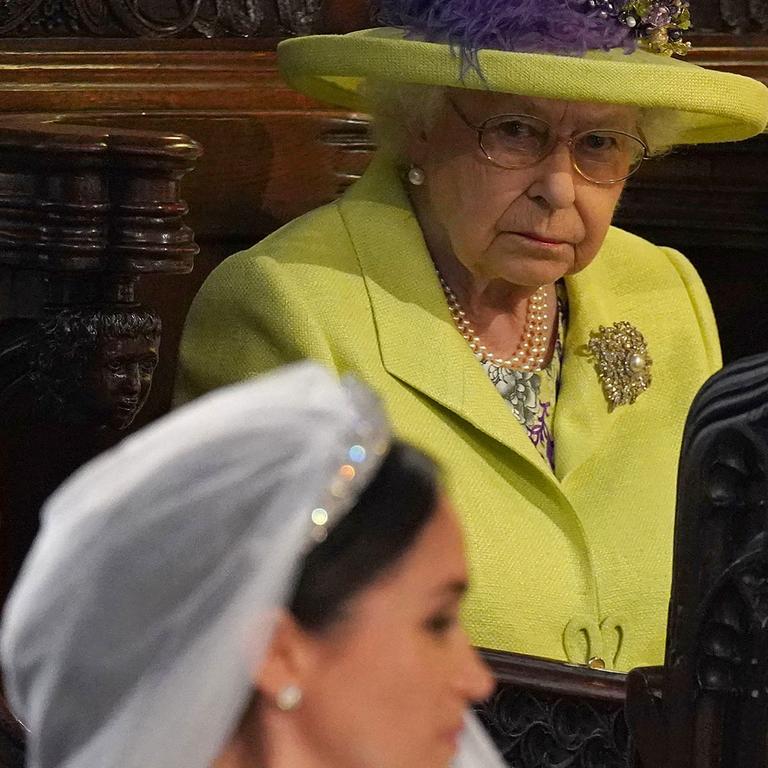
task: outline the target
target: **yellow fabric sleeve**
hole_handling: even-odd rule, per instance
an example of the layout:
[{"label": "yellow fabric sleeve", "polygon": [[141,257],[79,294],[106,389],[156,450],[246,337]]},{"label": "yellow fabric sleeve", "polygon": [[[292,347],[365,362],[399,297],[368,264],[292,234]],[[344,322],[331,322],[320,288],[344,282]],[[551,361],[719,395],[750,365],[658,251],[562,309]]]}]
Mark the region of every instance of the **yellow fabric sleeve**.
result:
[{"label": "yellow fabric sleeve", "polygon": [[181,344],[174,404],[178,405],[215,388],[246,379],[285,364],[307,358],[312,358],[333,368],[333,355],[327,340],[314,320],[315,316],[301,292],[289,281],[282,279],[280,265],[265,255],[257,257],[249,250],[230,257],[212,273],[195,299],[188,315]]}]

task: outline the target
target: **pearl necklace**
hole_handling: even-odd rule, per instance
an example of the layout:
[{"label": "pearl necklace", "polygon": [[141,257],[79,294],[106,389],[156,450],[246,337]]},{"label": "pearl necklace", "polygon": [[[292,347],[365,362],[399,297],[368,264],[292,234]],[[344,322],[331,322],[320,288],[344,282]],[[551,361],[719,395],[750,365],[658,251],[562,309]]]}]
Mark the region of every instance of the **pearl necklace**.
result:
[{"label": "pearl necklace", "polygon": [[493,353],[484,346],[468,319],[455,294],[438,270],[439,281],[445,295],[449,310],[458,330],[468,343],[478,360],[491,363],[502,368],[530,371],[541,370],[544,366],[548,348],[549,336],[547,295],[545,286],[540,286],[528,300],[525,327],[515,352],[511,358],[504,358]]}]

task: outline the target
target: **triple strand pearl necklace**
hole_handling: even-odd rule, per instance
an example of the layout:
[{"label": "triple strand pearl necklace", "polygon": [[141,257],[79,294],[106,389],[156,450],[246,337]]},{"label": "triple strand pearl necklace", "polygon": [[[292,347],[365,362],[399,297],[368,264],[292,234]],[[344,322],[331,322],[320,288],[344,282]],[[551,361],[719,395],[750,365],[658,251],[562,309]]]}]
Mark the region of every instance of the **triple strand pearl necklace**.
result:
[{"label": "triple strand pearl necklace", "polygon": [[451,314],[458,330],[468,343],[478,360],[491,363],[502,368],[529,371],[541,370],[544,366],[549,342],[548,305],[546,287],[541,285],[528,300],[525,325],[524,330],[515,352],[511,358],[504,358],[488,350],[477,334],[453,291],[438,270],[437,274]]}]

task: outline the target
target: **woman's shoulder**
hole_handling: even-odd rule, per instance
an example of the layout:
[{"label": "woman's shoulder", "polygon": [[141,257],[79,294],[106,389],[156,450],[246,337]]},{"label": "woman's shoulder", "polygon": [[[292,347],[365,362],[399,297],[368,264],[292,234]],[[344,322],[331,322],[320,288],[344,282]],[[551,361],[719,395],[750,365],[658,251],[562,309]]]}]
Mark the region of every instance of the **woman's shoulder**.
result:
[{"label": "woman's shoulder", "polygon": [[616,277],[623,275],[636,285],[637,281],[662,284],[669,287],[671,279],[677,278],[683,286],[699,286],[701,281],[693,265],[682,253],[674,248],[657,244],[630,232],[611,226],[609,230],[600,253],[601,267]]},{"label": "woman's shoulder", "polygon": [[658,259],[662,263],[668,261],[670,252],[682,256],[679,252],[665,246],[658,245],[638,235],[614,226],[610,226],[602,249],[615,258],[627,257],[634,258],[636,254],[640,253],[654,260]]},{"label": "woman's shoulder", "polygon": [[[592,275],[584,275],[593,294],[598,291],[604,301],[608,297],[621,306],[632,304],[636,311],[650,310],[654,323],[666,322],[679,328],[686,327],[696,330],[703,340],[707,361],[707,371],[712,372],[721,364],[715,319],[705,287],[694,266],[677,249],[657,245],[643,238],[615,227],[611,227],[599,256],[593,263],[595,269]],[[666,309],[664,313],[659,313],[656,308],[662,300]],[[587,290],[586,284],[579,287]],[[588,273],[591,267],[583,272]]]},{"label": "woman's shoulder", "polygon": [[350,251],[348,234],[338,209],[338,204],[334,202],[308,212],[289,222],[249,248],[239,252],[228,258],[224,263],[230,269],[240,270],[244,269],[263,268],[266,262],[288,266],[293,265],[340,266],[349,256]]},{"label": "woman's shoulder", "polygon": [[212,270],[201,287],[193,303],[192,311],[200,311],[201,307],[217,307],[223,302],[233,303],[239,300],[250,308],[256,301],[271,307],[270,301],[293,302],[296,306],[322,295],[333,295],[347,280],[359,278],[360,267],[336,203],[331,203],[301,216],[285,225],[251,247],[230,255]]}]

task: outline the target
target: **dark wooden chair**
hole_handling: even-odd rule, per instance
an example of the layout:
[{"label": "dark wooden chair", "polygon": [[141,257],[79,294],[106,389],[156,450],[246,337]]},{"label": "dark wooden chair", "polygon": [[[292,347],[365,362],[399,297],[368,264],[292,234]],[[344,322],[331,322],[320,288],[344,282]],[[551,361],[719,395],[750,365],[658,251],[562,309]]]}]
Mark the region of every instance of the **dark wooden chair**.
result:
[{"label": "dark wooden chair", "polygon": [[161,318],[137,299],[135,287],[141,277],[148,274],[176,275],[190,273],[197,250],[191,229],[182,221],[187,209],[180,197],[179,182],[201,152],[199,146],[186,136],[22,120],[0,122],[0,407],[2,414],[0,433],[0,564],[0,589],[4,597],[36,531],[39,506],[51,489],[88,458],[115,441],[143,407],[159,355]]}]

